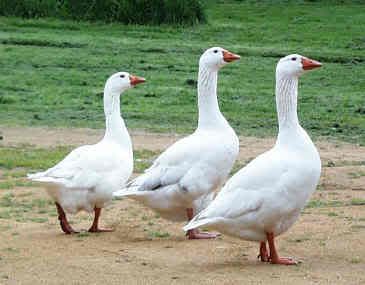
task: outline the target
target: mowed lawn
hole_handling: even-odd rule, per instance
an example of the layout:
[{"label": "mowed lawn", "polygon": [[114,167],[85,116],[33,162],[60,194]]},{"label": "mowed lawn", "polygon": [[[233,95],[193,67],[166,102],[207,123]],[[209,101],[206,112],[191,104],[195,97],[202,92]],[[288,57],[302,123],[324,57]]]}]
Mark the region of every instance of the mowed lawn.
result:
[{"label": "mowed lawn", "polygon": [[0,18],[0,125],[26,125],[103,128],[104,124],[101,95],[106,78],[116,71],[128,71],[147,78],[148,82],[124,94],[122,100],[122,113],[129,128],[168,132],[188,132],[195,128],[197,119],[196,96],[196,82],[199,56],[208,47],[221,46],[242,55],[242,59],[223,68],[220,73],[218,90],[221,109],[235,130],[242,135],[273,136],[277,131],[274,95],[274,78],[276,62],[280,57],[290,53],[299,53],[323,62],[324,67],[301,77],[299,96],[299,114],[303,126],[314,136],[329,136],[365,145],[365,5],[310,3],[300,5],[288,4],[247,4],[236,1],[207,1],[208,24],[191,27],[151,27],[96,23],[81,23],[51,19],[25,20],[18,18]]}]

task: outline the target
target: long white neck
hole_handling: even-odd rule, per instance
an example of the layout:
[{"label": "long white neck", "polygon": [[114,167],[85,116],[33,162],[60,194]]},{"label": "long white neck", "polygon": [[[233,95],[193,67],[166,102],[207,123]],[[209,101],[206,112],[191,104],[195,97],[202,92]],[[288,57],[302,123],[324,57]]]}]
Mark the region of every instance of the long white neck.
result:
[{"label": "long white neck", "polygon": [[213,126],[217,127],[218,125],[228,124],[223,116],[220,111],[218,103],[217,94],[217,84],[218,70],[212,70],[201,65],[199,66],[198,85],[198,104],[199,114],[198,125],[198,129],[205,128],[210,128]]},{"label": "long white neck", "polygon": [[279,73],[276,76],[276,101],[278,118],[279,128],[279,133],[288,130],[296,129],[300,126],[299,123],[297,113],[297,104],[298,82],[298,77],[283,75]]},{"label": "long white neck", "polygon": [[132,143],[127,129],[125,125],[124,121],[121,116],[120,105],[120,95],[119,93],[109,89],[108,87],[105,87],[104,92],[104,111],[106,119],[106,129],[104,139],[111,140],[119,144],[126,149],[132,153]]}]

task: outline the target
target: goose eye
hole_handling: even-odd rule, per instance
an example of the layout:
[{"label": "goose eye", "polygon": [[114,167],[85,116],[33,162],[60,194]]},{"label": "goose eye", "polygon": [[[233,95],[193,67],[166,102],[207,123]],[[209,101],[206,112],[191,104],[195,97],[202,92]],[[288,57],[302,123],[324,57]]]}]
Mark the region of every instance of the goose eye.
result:
[{"label": "goose eye", "polygon": [[214,53],[218,53],[218,50],[214,50]]},{"label": "goose eye", "polygon": [[296,57],[292,57],[291,59],[292,61],[296,61],[297,58]]},{"label": "goose eye", "polygon": [[120,74],[120,78],[125,78],[125,75],[122,74],[121,76]]}]

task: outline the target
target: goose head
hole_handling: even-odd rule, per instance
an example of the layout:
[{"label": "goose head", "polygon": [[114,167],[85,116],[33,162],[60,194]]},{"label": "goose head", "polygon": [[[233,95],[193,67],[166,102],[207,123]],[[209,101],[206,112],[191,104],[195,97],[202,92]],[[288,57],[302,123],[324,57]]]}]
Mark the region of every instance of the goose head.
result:
[{"label": "goose head", "polygon": [[109,77],[106,83],[105,88],[107,90],[113,93],[117,93],[120,94],[126,90],[133,87],[138,84],[142,83],[146,81],[143,77],[139,77],[128,73],[129,72],[117,72]]},{"label": "goose head", "polygon": [[213,47],[208,49],[204,52],[200,58],[199,65],[204,66],[213,70],[217,70],[228,63],[236,60],[240,59],[240,56],[236,54],[230,52],[220,47]]},{"label": "goose head", "polygon": [[278,74],[280,74],[290,76],[298,77],[304,73],[305,71],[314,69],[323,66],[320,62],[313,60],[298,54],[291,54],[280,59],[277,65],[276,72]]}]

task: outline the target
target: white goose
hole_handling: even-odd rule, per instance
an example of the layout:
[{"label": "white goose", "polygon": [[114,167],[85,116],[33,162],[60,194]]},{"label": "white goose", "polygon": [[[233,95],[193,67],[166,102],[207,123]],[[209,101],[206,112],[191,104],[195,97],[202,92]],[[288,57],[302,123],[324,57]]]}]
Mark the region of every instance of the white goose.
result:
[{"label": "white goose", "polygon": [[[203,211],[191,220],[189,224],[184,227],[185,231],[204,226],[215,229],[227,234],[239,237],[246,240],[259,241],[261,261],[269,261],[276,264],[296,264],[292,258],[280,258],[275,250],[274,238],[287,230],[297,219],[306,202],[318,184],[321,170],[321,161],[317,150],[305,130],[300,126],[297,115],[297,98],[298,78],[306,70],[321,67],[320,63],[302,56],[293,54],[279,60],[276,70],[276,99],[279,127],[279,132],[275,146],[255,159],[233,176],[219,193],[214,201]],[[266,249],[266,240],[270,250],[270,256]]]},{"label": "white goose", "polygon": [[56,205],[61,228],[67,234],[71,234],[75,232],[68,222],[66,216],[65,212],[74,213],[83,210],[90,212],[95,211],[94,220],[89,232],[111,231],[107,229],[100,229],[98,226],[98,221],[101,210],[112,198],[112,192],[123,187],[133,171],[133,153],[131,140],[128,132],[120,113],[120,94],[135,85],[146,81],[144,78],[131,75],[125,72],[119,72],[112,75],[107,81],[104,90],[104,110],[106,118],[106,131],[102,140],[97,144],[78,147],[69,154],[59,163],[46,171],[33,174],[28,174],[28,178],[34,181],[42,182],[46,184],[47,191],[54,200]]},{"label": "white goose", "polygon": [[[199,63],[198,88],[198,100],[199,114],[198,127],[194,133],[176,142],[158,157],[150,168],[143,174],[130,183],[129,187],[113,193],[115,197],[128,196],[159,212],[164,218],[176,221],[190,219],[207,205],[214,198],[214,190],[225,181],[238,155],[239,145],[238,139],[234,131],[220,112],[216,93],[218,72],[220,68],[229,62],[239,59],[240,57],[221,48],[215,47],[205,51],[201,57]],[[200,232],[197,230],[192,230],[187,233],[189,239],[214,238],[217,234]]]}]

